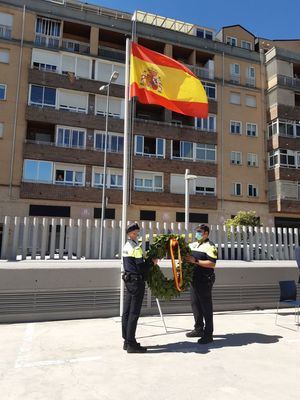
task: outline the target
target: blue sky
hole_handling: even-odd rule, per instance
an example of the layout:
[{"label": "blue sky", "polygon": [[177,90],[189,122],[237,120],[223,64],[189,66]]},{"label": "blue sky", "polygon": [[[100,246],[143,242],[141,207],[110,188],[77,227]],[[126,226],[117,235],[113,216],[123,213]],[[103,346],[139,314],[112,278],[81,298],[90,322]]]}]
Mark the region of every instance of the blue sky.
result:
[{"label": "blue sky", "polygon": [[300,38],[300,0],[286,0],[282,2],[278,0],[252,0],[248,2],[244,0],[188,0],[184,1],[174,0],[169,1],[159,0],[88,0],[87,2],[111,8],[129,12],[136,10],[140,10],[145,11],[211,28],[215,28],[217,31],[223,26],[237,24],[242,25],[256,36],[272,39],[293,39]]}]

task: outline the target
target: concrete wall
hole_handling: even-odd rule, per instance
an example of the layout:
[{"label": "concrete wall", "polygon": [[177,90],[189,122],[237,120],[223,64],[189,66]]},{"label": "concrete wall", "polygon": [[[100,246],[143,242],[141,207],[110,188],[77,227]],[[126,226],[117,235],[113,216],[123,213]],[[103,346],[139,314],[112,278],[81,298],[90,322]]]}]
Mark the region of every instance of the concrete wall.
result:
[{"label": "concrete wall", "polygon": [[[101,261],[94,261],[46,261],[0,262],[0,322],[10,322],[82,318],[115,316],[119,315],[120,285],[120,262],[113,260]],[[216,270],[216,283],[213,290],[215,310],[230,310],[275,307],[279,296],[278,281],[283,280],[298,280],[298,270],[294,261],[263,261],[257,262],[219,261]],[[170,301],[161,301],[162,309],[165,313],[191,312],[189,297],[189,293],[185,292],[177,299]],[[143,314],[154,314],[158,313],[155,300],[148,289],[145,296]],[[167,262],[161,262],[165,275],[170,276],[171,270]]]}]

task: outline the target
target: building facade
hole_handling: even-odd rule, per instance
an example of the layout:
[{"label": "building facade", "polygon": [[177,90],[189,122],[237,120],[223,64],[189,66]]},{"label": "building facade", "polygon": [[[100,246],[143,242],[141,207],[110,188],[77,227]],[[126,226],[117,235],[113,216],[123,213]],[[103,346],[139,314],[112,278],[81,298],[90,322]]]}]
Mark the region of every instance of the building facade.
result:
[{"label": "building facade", "polygon": [[[130,176],[128,219],[174,222],[184,221],[184,173],[187,168],[198,178],[190,182],[190,221],[220,224],[241,210],[254,210],[265,225],[298,220],[300,194],[297,171],[300,166],[297,117],[299,97],[295,75],[300,67],[300,46],[297,54],[298,42],[289,50],[280,43],[258,39],[240,25],[225,27],[216,35],[214,30],[155,16],[144,12],[126,13],[72,1],[22,0],[0,0],[0,215],[99,218],[103,181],[103,165],[105,144],[108,152],[107,162],[106,219],[121,219],[124,113],[125,53],[125,39],[133,33],[139,44],[172,57],[190,67],[203,83],[209,99],[209,118],[205,120],[180,115],[158,106],[144,105],[135,100],[132,107],[129,172]],[[113,70],[119,73],[117,81],[111,85],[109,104],[108,144],[104,143],[106,107],[106,93],[98,89],[107,83]],[[284,153],[287,161],[282,163]]]}]

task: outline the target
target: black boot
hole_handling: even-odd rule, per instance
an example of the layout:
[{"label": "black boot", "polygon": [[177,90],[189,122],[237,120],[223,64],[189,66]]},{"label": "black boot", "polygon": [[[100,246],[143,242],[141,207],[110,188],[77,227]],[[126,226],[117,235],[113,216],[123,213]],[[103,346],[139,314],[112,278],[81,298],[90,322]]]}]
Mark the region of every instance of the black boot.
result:
[{"label": "black boot", "polygon": [[127,353],[145,353],[147,352],[147,348],[142,346],[138,343],[133,344],[131,343],[127,343]]},{"label": "black boot", "polygon": [[204,333],[202,329],[195,329],[191,331],[186,333],[186,337],[192,338],[193,337],[201,337],[205,334]]},{"label": "black boot", "polygon": [[204,336],[200,339],[198,340],[198,344],[208,344],[213,342],[213,336],[209,335],[211,336]]}]

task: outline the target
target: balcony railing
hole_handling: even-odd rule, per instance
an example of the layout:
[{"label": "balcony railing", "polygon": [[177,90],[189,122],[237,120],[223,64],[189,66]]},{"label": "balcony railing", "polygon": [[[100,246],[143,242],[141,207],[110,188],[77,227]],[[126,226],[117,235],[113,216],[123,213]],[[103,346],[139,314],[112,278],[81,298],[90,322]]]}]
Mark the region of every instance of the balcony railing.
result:
[{"label": "balcony railing", "polygon": [[136,123],[137,122],[140,122],[148,124],[152,124],[156,125],[172,127],[176,126],[182,128],[191,129],[199,131],[212,132],[212,133],[217,131],[212,131],[208,129],[207,130],[193,125],[190,125],[176,124],[173,122],[168,122],[155,120],[140,118],[135,118]]},{"label": "balcony railing", "polygon": [[300,79],[282,75],[278,75],[278,84],[285,86],[291,87],[294,88],[300,89]]},{"label": "balcony railing", "polygon": [[237,75],[231,74],[230,79],[230,83],[236,84],[240,84],[240,75]]},{"label": "balcony railing", "polygon": [[10,39],[11,37],[12,30],[11,27],[3,25],[0,25],[0,37],[3,38]]},{"label": "balcony railing", "polygon": [[49,36],[41,34],[36,34],[35,39],[35,44],[39,46],[42,46],[52,48],[59,48],[60,42],[60,41],[59,37],[53,36]]},{"label": "balcony railing", "polygon": [[257,86],[256,85],[256,83],[255,78],[248,77],[247,79],[246,77],[246,86],[253,87]]},{"label": "balcony railing", "polygon": [[214,78],[214,70],[212,69],[207,68],[203,67],[195,66],[187,64],[185,64],[187,68],[188,68],[199,78],[213,80]]},{"label": "balcony railing", "polygon": [[63,39],[62,42],[62,48],[69,51],[78,53],[83,54],[89,54],[90,52],[90,46],[87,44],[83,42],[76,41],[67,39]]},{"label": "balcony railing", "polygon": [[107,47],[99,46],[98,53],[99,56],[105,59],[122,63],[125,63],[125,58],[126,56],[125,51],[120,50]]}]

